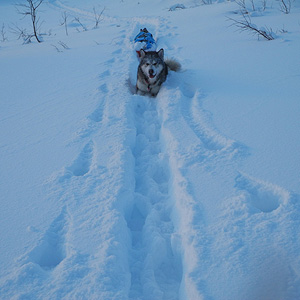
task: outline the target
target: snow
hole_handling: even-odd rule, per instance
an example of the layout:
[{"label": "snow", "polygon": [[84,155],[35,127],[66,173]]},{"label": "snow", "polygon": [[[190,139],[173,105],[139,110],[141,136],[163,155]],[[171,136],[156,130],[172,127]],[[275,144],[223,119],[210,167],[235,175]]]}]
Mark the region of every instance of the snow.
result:
[{"label": "snow", "polygon": [[[40,8],[41,31],[45,33],[42,43],[23,44],[9,28],[17,26],[31,31],[29,19],[20,19],[11,0],[0,2],[0,26],[4,25],[6,41],[0,33],[0,125],[0,204],[0,299],[65,299],[264,300],[300,300],[300,216],[300,159],[299,48],[300,44],[299,3],[294,1],[289,15],[281,12],[279,2],[268,1],[264,10],[260,1],[246,2],[246,8],[255,28],[273,29],[275,39],[269,42],[246,31],[240,33],[228,18],[242,20],[240,6],[233,2],[221,2],[204,5],[199,1],[163,1],[157,0],[89,1],[52,0],[44,1]],[[158,49],[164,48],[166,56],[181,62],[182,70],[176,73],[171,72],[156,98],[133,94],[138,62],[132,41],[141,28],[146,28],[154,35]],[[68,17],[68,37],[60,24],[64,11]],[[94,9],[99,13],[104,9],[99,27],[95,30]],[[86,31],[74,18],[79,18]]]}]

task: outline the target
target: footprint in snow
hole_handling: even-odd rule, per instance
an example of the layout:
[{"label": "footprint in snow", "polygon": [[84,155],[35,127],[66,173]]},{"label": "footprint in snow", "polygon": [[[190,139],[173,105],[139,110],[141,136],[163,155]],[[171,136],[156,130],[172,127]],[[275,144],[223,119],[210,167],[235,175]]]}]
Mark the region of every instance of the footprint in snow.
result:
[{"label": "footprint in snow", "polygon": [[66,169],[73,174],[75,176],[82,176],[88,173],[90,169],[92,162],[94,151],[94,145],[93,141],[90,141],[83,149],[76,160],[75,160],[71,166]]},{"label": "footprint in snow", "polygon": [[[88,117],[90,120],[96,123],[100,123],[102,120],[103,118],[104,104],[102,100],[101,102],[98,106]],[[102,85],[100,88],[106,89],[106,85]],[[104,92],[105,94],[105,91]]]},{"label": "footprint in snow", "polygon": [[286,203],[290,197],[289,192],[278,186],[252,178],[242,174],[239,174],[235,180],[235,187],[241,190],[246,192],[251,203],[254,207],[263,212],[267,213],[271,212],[275,210],[282,204]]},{"label": "footprint in snow", "polygon": [[118,49],[112,52],[113,55],[116,55],[121,53],[122,52],[121,48]]},{"label": "footprint in snow", "polygon": [[110,74],[111,74],[109,70],[104,71],[103,73],[101,73],[99,77],[101,78],[99,79],[104,79],[110,76]]},{"label": "footprint in snow", "polygon": [[65,237],[68,230],[68,215],[64,207],[60,214],[52,223],[37,246],[28,254],[28,259],[32,262],[37,264],[45,270],[52,270],[62,262],[66,256],[66,244]]},{"label": "footprint in snow", "polygon": [[104,93],[108,93],[108,89],[107,84],[103,83],[105,84],[103,84],[99,87],[99,91],[103,92]]}]

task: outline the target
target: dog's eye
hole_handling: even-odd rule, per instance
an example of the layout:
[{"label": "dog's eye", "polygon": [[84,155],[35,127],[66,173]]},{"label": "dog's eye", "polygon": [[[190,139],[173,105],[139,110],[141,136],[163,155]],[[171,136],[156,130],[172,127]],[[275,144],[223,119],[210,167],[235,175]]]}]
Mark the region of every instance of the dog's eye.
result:
[{"label": "dog's eye", "polygon": [[149,66],[151,64],[147,63],[146,62],[146,66]]},{"label": "dog's eye", "polygon": [[155,66],[158,64],[156,63],[152,64]]}]

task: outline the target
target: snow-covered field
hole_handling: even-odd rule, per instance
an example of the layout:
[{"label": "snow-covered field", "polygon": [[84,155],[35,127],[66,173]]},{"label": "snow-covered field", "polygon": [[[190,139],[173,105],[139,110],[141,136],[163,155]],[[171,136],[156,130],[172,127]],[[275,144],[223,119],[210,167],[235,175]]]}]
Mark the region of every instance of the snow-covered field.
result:
[{"label": "snow-covered field", "polygon": [[[265,2],[245,0],[247,15],[258,28],[272,28],[274,40],[259,39],[249,31],[239,32],[232,19],[243,20],[240,11],[242,3],[226,2],[203,5],[201,1],[141,0],[45,0],[38,9],[44,42],[24,44],[13,31],[17,28],[31,30],[30,18],[21,18],[11,0],[0,0],[0,158],[0,299],[40,299],[231,300],[300,300],[300,155],[300,2],[294,0],[289,14],[282,13],[279,1],[271,0]],[[156,99],[132,94],[138,62],[134,50],[133,37],[145,26],[154,35],[159,49],[164,48],[167,57],[175,58],[183,65],[179,73],[171,72]],[[99,25],[96,29],[93,7],[98,15],[104,10]],[[67,29],[60,25],[64,12],[67,17]]]}]

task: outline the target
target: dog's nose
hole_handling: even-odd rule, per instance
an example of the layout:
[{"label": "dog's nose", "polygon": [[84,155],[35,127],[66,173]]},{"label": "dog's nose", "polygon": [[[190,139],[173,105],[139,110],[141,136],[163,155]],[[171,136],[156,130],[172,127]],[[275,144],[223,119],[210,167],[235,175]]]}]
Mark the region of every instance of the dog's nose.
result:
[{"label": "dog's nose", "polygon": [[154,70],[153,69],[149,69],[149,74],[152,75],[154,74]]}]

